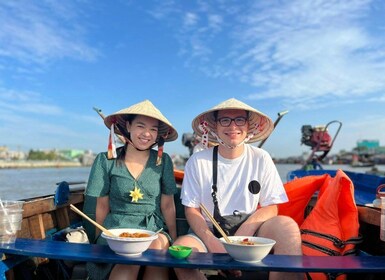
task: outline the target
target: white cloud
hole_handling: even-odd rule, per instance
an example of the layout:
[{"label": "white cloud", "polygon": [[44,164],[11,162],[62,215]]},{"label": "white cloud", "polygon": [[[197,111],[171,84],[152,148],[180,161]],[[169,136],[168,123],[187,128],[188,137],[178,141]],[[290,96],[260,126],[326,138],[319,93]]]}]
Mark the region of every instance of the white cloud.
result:
[{"label": "white cloud", "polygon": [[18,92],[14,90],[8,90],[0,87],[0,109],[6,111],[11,110],[9,111],[18,112],[24,114],[30,114],[28,113],[47,115],[58,115],[62,114],[62,109],[54,105],[49,104],[39,93],[28,91],[30,92]]},{"label": "white cloud", "polygon": [[385,88],[385,82],[379,74],[385,70],[384,56],[380,53],[376,55],[372,52],[373,48],[381,48],[376,39],[370,36],[364,25],[357,20],[366,17],[367,1],[343,2],[318,1],[313,5],[300,5],[304,2],[299,1],[287,6],[270,8],[263,13],[271,16],[267,19],[264,15],[250,16],[244,32],[240,36],[242,42],[246,42],[241,50],[245,50],[245,54],[239,57],[243,65],[241,72],[241,79],[257,87],[261,87],[265,89],[263,97],[259,94],[251,94],[249,98],[264,98],[287,97],[294,98],[290,102],[296,102],[309,95],[314,99],[327,95],[336,97],[359,96],[379,91]]},{"label": "white cloud", "polygon": [[382,15],[385,7],[377,1],[363,0],[344,1],[336,0],[298,1],[272,1],[264,2],[245,1],[242,5],[229,1],[226,6],[220,1],[195,7],[189,7],[185,13],[189,28],[184,27],[179,30],[181,45],[183,49],[182,55],[187,58],[189,67],[195,67],[202,70],[207,76],[216,77],[235,78],[256,88],[257,94],[249,94],[248,99],[282,98],[290,106],[298,106],[305,100],[315,106],[320,106],[319,99],[325,97],[334,97],[340,102],[345,102],[346,97],[361,97],[385,91],[385,81],[382,76],[385,71],[385,42],[375,34],[381,31],[379,25],[371,24],[373,11]]},{"label": "white cloud", "polygon": [[84,39],[84,34],[85,30],[82,26],[85,22],[80,22],[81,16],[81,12],[78,5],[76,8],[70,5],[69,2],[43,1],[36,2],[28,1],[0,1],[0,57],[9,58],[15,61],[25,64],[44,64],[52,60],[59,59],[65,57],[73,59],[91,61],[95,59],[98,55],[98,51],[92,47],[88,46]]},{"label": "white cloud", "polygon": [[[0,88],[0,124],[0,133],[3,137],[3,143],[13,149],[18,145],[24,150],[32,148],[81,148],[98,150],[99,143],[104,143],[104,135],[98,131],[103,131],[104,124],[100,117],[90,111],[88,114],[79,114],[56,105],[41,94],[37,92],[20,92]],[[107,134],[108,129],[104,128]]]},{"label": "white cloud", "polygon": [[213,32],[217,32],[221,30],[223,25],[223,20],[221,16],[217,14],[210,14],[212,15],[208,15],[208,25],[211,30],[213,30]]},{"label": "white cloud", "polygon": [[199,20],[197,15],[193,13],[189,12],[187,13],[186,14],[184,18],[184,26],[187,28],[192,27],[196,25],[198,21]]}]

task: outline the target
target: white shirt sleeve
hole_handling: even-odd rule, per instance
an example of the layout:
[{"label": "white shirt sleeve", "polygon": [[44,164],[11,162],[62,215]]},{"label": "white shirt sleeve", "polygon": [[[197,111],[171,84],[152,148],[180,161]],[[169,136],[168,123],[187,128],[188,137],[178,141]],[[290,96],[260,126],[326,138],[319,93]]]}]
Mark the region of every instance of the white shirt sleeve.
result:
[{"label": "white shirt sleeve", "polygon": [[263,151],[264,169],[262,180],[264,187],[261,191],[259,204],[262,206],[266,206],[274,204],[278,204],[283,203],[289,201],[281,179],[276,167],[272,159],[269,154],[265,151]]}]

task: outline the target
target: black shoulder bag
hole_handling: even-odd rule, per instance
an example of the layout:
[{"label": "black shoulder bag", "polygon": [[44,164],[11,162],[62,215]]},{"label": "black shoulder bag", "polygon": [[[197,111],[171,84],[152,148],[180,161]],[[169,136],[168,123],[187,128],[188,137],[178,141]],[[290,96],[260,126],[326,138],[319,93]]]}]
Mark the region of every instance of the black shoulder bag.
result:
[{"label": "black shoulder bag", "polygon": [[[229,236],[233,236],[238,229],[241,225],[251,214],[242,213],[235,209],[232,215],[221,216],[220,211],[218,206],[218,202],[216,194],[217,192],[217,178],[218,156],[218,146],[215,146],[213,150],[213,176],[212,195],[214,206],[214,218],[218,223],[226,234]],[[214,226],[214,235],[218,238],[222,236]]]}]

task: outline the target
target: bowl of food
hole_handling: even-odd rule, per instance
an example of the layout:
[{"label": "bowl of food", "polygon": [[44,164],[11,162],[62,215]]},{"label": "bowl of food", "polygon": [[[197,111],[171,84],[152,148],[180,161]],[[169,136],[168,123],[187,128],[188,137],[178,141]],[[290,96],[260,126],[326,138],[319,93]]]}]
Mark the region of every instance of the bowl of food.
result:
[{"label": "bowl of food", "polygon": [[168,250],[170,254],[174,257],[178,259],[182,259],[186,258],[191,254],[192,250],[192,248],[191,247],[176,245],[172,245],[174,246],[170,246]]},{"label": "bowl of food", "polygon": [[120,255],[129,256],[138,256],[148,249],[152,241],[158,238],[158,234],[153,231],[146,230],[142,229],[120,228],[121,229],[108,229],[114,235],[112,236],[102,232],[101,237],[105,238],[110,248],[116,253]]},{"label": "bowl of food", "polygon": [[233,259],[237,261],[250,263],[259,262],[265,257],[267,256],[277,241],[271,239],[259,237],[241,236],[227,236],[231,242],[229,243],[222,237],[220,240],[224,246],[226,250]]}]

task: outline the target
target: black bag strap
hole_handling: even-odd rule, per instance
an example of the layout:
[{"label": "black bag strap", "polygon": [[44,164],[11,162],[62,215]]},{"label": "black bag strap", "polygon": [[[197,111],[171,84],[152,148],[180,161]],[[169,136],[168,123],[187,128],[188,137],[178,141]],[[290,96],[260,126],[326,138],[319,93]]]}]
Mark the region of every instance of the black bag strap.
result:
[{"label": "black bag strap", "polygon": [[[227,235],[233,235],[243,221],[248,218],[250,214],[244,215],[242,215],[239,211],[235,210],[233,213],[233,216],[238,218],[238,221],[236,221],[236,224],[232,225],[232,229],[225,228],[227,223],[226,219],[221,215],[218,204],[217,195],[217,184],[218,162],[218,146],[213,147],[213,176],[212,195],[214,206],[214,218],[225,232],[226,232]],[[221,235],[214,227],[214,233],[217,237],[221,237]]]},{"label": "black bag strap", "polygon": [[[218,146],[215,146],[213,149],[213,192],[214,190],[216,194],[217,188],[217,178],[218,160]],[[215,191],[214,189],[215,186]]]},{"label": "black bag strap", "polygon": [[221,216],[220,211],[218,206],[218,202],[216,194],[217,192],[217,180],[218,160],[218,146],[214,146],[213,151],[213,165],[212,163],[213,169],[213,180],[212,191],[212,195],[214,206],[214,219],[217,221],[221,221]]}]

